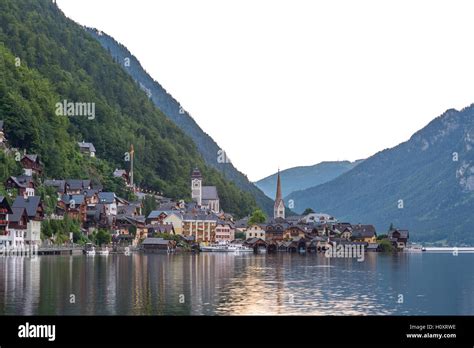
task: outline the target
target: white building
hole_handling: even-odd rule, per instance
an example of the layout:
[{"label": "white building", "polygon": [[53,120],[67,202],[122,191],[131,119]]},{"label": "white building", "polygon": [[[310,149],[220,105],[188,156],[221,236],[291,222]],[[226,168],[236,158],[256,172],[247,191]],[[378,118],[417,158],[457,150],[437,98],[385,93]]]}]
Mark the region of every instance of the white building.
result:
[{"label": "white building", "polygon": [[253,224],[249,226],[245,232],[245,239],[254,238],[259,238],[263,240],[265,240],[265,230],[264,225],[254,224]]},{"label": "white building", "polygon": [[336,223],[337,219],[334,217],[324,213],[311,213],[303,217],[301,221],[304,223],[317,223],[321,224],[330,223]]},{"label": "white building", "polygon": [[41,226],[44,216],[44,210],[41,201],[40,197],[36,196],[32,197],[17,197],[15,201],[12,206],[12,208],[25,208],[29,220],[27,224],[26,237],[24,238],[25,244],[30,245],[39,245],[41,242]]}]

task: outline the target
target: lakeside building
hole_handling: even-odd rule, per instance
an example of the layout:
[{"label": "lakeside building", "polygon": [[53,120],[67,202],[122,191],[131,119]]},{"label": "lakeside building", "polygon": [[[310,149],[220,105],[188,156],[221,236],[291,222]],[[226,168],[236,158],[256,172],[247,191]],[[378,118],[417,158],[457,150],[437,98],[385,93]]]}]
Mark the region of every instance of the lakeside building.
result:
[{"label": "lakeside building", "polygon": [[352,239],[358,242],[372,243],[376,243],[377,237],[376,231],[374,226],[372,225],[364,225],[358,224],[352,226],[352,234],[351,239]]},{"label": "lakeside building", "polygon": [[20,247],[24,246],[25,242],[25,238],[27,237],[27,227],[29,222],[29,218],[25,208],[12,208],[12,213],[9,217],[9,227],[10,245],[17,246],[15,247]]},{"label": "lakeside building", "polygon": [[12,209],[5,196],[0,196],[0,244],[5,245],[12,245],[13,242],[10,235],[9,234],[9,214],[13,213]]},{"label": "lakeside building", "polygon": [[235,239],[235,229],[232,223],[222,220],[218,220],[215,229],[215,242],[220,243],[229,243]]},{"label": "lakeside building", "polygon": [[409,232],[408,230],[398,229],[394,229],[396,230],[389,231],[388,236],[389,239],[396,248],[399,249],[404,250],[402,249],[406,248],[409,237]]},{"label": "lakeside building", "polygon": [[171,224],[173,227],[174,233],[181,235],[183,234],[183,214],[179,211],[175,211],[171,210],[163,211],[155,210],[150,213],[147,218],[147,224],[151,225],[164,224]]},{"label": "lakeside building", "polygon": [[40,197],[35,196],[33,197],[17,197],[13,203],[12,208],[24,208],[27,213],[29,221],[27,222],[26,235],[24,239],[26,245],[41,245],[41,226],[44,219],[44,211],[43,204]]},{"label": "lakeside building", "polygon": [[183,217],[183,236],[188,237],[193,236],[196,242],[215,242],[215,230],[217,225],[218,219],[214,214],[185,214]]},{"label": "lakeside building", "polygon": [[266,224],[253,224],[248,226],[248,227],[245,231],[245,239],[247,240],[253,238],[259,238],[265,241],[266,239],[265,231],[266,227]]}]

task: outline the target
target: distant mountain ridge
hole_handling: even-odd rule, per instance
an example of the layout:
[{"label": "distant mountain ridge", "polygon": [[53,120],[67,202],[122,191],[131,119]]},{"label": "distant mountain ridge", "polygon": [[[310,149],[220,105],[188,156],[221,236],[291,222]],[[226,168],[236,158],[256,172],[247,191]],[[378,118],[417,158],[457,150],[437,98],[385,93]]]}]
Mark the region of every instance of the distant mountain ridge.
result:
[{"label": "distant mountain ridge", "polygon": [[101,44],[122,67],[137,83],[142,89],[146,91],[153,102],[164,114],[193,140],[202,156],[207,164],[224,174],[225,178],[235,183],[241,189],[252,194],[259,206],[264,209],[267,214],[273,214],[273,201],[266,196],[260,189],[248,180],[248,178],[234,167],[232,163],[218,160],[223,150],[208,134],[204,132],[196,122],[166,90],[146,72],[137,59],[127,48],[108,35],[93,28],[89,28],[85,27],[86,31]]},{"label": "distant mountain ridge", "polygon": [[[326,161],[310,166],[302,166],[290,168],[282,171],[280,173],[282,181],[282,194],[285,197],[293,192],[319,185],[332,180],[342,174],[350,170],[363,161],[362,159],[354,162],[346,161]],[[275,198],[277,173],[275,173],[260,180],[254,183],[270,198]]]},{"label": "distant mountain ridge", "polygon": [[397,227],[410,229],[411,240],[433,242],[442,241],[458,245],[465,243],[474,245],[474,106],[472,105],[460,111],[450,109],[417,132],[407,141],[393,148],[384,150],[367,159],[356,167],[333,180],[324,184],[290,194],[287,198],[295,200],[295,210],[299,212],[306,207],[310,207],[319,212],[325,212],[335,216],[341,220],[375,224],[379,233],[384,233],[392,222]]}]

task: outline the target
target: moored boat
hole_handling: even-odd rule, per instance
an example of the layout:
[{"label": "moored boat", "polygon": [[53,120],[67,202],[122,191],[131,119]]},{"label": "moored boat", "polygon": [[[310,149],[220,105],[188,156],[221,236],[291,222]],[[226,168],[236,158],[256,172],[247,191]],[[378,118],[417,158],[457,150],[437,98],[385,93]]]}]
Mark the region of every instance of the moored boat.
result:
[{"label": "moored boat", "polygon": [[107,247],[104,249],[98,250],[97,253],[99,255],[105,256],[109,255],[109,249]]},{"label": "moored boat", "polygon": [[208,245],[201,245],[201,247],[200,248],[202,252],[251,252],[254,250],[252,249],[247,247],[239,244],[212,244]]}]

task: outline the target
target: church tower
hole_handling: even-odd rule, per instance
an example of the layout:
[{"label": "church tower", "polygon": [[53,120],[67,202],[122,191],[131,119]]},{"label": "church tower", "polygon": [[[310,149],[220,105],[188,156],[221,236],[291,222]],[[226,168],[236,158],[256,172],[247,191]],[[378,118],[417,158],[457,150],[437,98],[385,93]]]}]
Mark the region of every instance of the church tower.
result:
[{"label": "church tower", "polygon": [[202,176],[198,168],[195,168],[192,173],[191,176],[191,190],[192,198],[200,207],[202,204]]},{"label": "church tower", "polygon": [[277,184],[277,186],[276,197],[274,205],[274,218],[285,218],[285,208],[284,203],[282,198],[281,185],[280,173],[278,169]]}]

